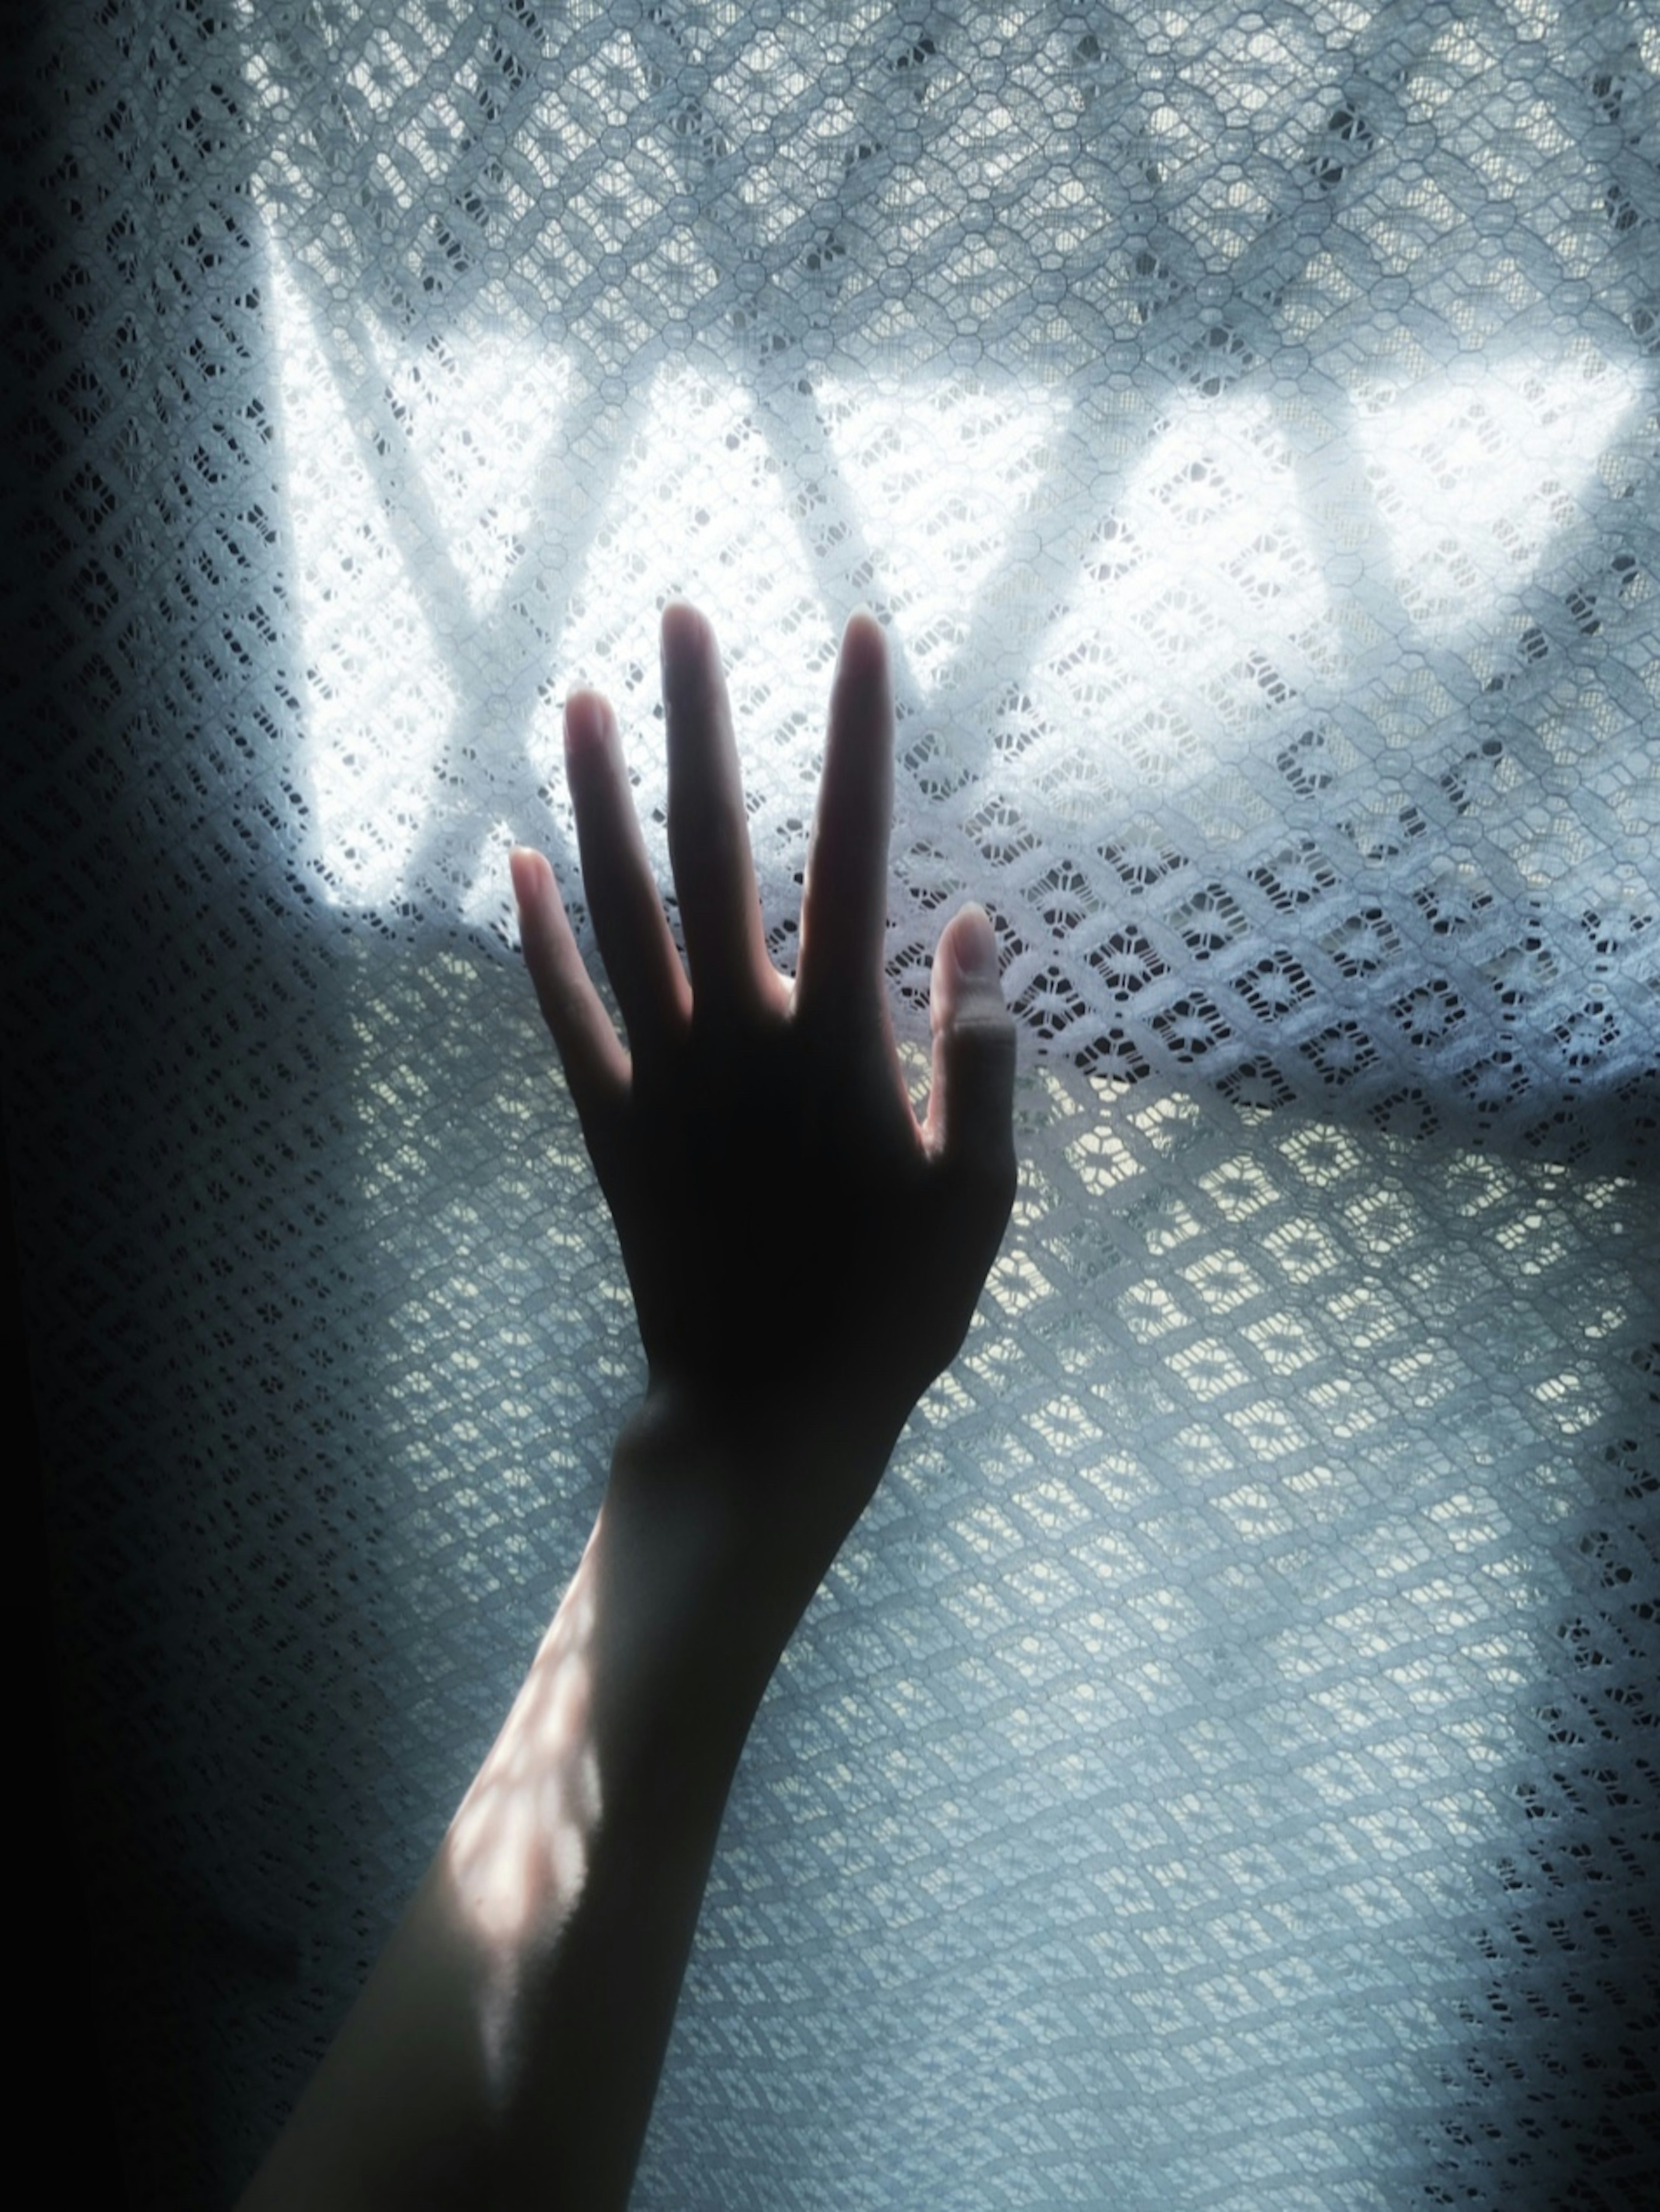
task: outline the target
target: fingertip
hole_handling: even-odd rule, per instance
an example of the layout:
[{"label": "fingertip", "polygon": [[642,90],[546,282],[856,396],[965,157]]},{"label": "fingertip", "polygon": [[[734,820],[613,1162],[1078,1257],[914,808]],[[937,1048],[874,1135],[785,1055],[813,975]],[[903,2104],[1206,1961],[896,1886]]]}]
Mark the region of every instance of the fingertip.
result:
[{"label": "fingertip", "polygon": [[515,845],[509,853],[509,873],[516,902],[521,911],[536,902],[544,882],[552,879],[550,865],[544,855],[533,848]]},{"label": "fingertip", "polygon": [[968,983],[998,985],[1000,978],[996,932],[984,907],[971,901],[954,916],[946,933],[951,956],[958,975]]},{"label": "fingertip", "polygon": [[564,714],[564,733],[567,760],[580,758],[605,747],[616,725],[609,701],[599,691],[581,686],[567,696]]},{"label": "fingertip", "polygon": [[689,659],[714,652],[714,629],[707,617],[689,600],[678,597],[672,599],[663,606],[660,642],[665,668],[683,666]]},{"label": "fingertip", "polygon": [[994,927],[984,908],[973,902],[958,911],[941,933],[934,963],[931,995],[932,1025],[935,1031],[964,1019],[984,1021],[1006,1016],[1000,981],[999,948]]},{"label": "fingertip", "polygon": [[842,634],[840,653],[842,665],[872,670],[885,668],[887,655],[886,635],[879,619],[868,607],[859,607],[848,617]]},{"label": "fingertip", "polygon": [[891,752],[893,727],[893,711],[886,638],[880,624],[868,611],[861,608],[850,616],[843,629],[832,684],[830,717],[832,746],[837,728],[860,739],[856,750],[862,757],[871,737],[879,735]]}]

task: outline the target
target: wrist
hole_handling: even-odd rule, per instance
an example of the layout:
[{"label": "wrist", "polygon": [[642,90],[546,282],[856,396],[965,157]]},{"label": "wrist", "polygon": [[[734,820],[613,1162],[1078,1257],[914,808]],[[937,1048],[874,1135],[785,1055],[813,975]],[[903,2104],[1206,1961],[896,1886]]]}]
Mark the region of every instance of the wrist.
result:
[{"label": "wrist", "polygon": [[655,1383],[620,1434],[613,1455],[603,1514],[633,1585],[648,1596],[654,1625],[666,1637],[750,1653],[770,1672],[806,1607],[880,1479],[895,1441],[891,1434],[783,1419],[763,1403],[712,1407],[683,1389]]}]

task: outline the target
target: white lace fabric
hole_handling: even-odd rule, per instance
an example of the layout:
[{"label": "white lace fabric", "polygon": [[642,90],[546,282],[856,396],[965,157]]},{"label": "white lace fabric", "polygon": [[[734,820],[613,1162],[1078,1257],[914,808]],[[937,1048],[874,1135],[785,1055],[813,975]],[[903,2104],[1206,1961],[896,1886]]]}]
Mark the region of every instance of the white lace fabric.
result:
[{"label": "white lace fabric", "polygon": [[[836,634],[860,603],[888,626],[900,724],[889,970],[914,1044],[939,921],[965,896],[992,911],[1023,1033],[1023,1197],[979,1320],[785,1659],[739,1776],[635,2196],[640,2205],[1641,2206],[1660,2162],[1655,1771],[1660,629],[1656,555],[1659,32],[1639,4],[1036,8],[149,4],[49,9],[16,75],[16,527],[34,623],[11,823],[7,1116],[58,1540],[58,1608],[112,2006],[162,1990],[123,2122],[156,2199],[222,2197],[259,2154],[448,1817],[576,1553],[636,1367],[621,1270],[509,942],[506,847],[541,842],[577,890],[557,725],[571,683],[611,690],[666,880],[654,629],[672,591],[710,610],[729,662],[768,933],[787,965]],[[91,908],[65,886],[64,823],[100,857]]]}]

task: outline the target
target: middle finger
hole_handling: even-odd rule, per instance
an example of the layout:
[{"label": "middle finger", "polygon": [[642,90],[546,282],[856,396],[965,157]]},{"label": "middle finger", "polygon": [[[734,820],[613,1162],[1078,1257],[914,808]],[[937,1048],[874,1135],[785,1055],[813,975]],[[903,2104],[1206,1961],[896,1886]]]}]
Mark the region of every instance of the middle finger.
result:
[{"label": "middle finger", "polygon": [[669,847],[696,1010],[724,1015],[751,1013],[778,1002],[782,989],[767,954],[727,690],[711,628],[702,616],[684,602],[671,602],[662,623],[663,686],[667,730]]}]

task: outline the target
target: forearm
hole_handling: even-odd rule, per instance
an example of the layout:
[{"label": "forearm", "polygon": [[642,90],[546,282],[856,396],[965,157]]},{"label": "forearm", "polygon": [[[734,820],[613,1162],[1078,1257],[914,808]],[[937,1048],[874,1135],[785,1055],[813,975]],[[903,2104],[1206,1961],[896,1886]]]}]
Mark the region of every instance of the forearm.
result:
[{"label": "forearm", "polygon": [[[246,2212],[278,2206],[623,2205],[639,2152],[730,1783],[766,1681],[818,1574],[811,1548],[761,1542],[733,1510],[762,1474],[733,1452],[636,1420],[619,1445],[606,1499],[581,1562],[516,1702],[410,1908],[319,2075],[246,2202]],[[781,1465],[767,1488],[787,1499],[790,1470]]]},{"label": "forearm", "polygon": [[894,720],[882,632],[868,615],[849,622],[836,671],[793,980],[766,953],[724,679],[708,623],[677,605],[663,618],[669,831],[684,962],[652,878],[613,715],[597,694],[571,696],[566,757],[593,917],[628,1040],[626,1048],[586,967],[547,860],[517,850],[512,865],[526,957],[617,1230],[654,1387],[619,1444],[594,1535],[513,1711],[366,1990],[246,2203],[245,2212],[555,2205],[585,2212],[623,2203],[638,2154],[731,1779],[763,1687],[806,1601],[871,1495],[908,1412],[959,1347],[1013,1200],[1013,1030],[1001,1002],[995,934],[985,913],[965,908],[941,932],[930,988],[933,1055],[927,1119],[917,1121],[896,1050],[882,981]]}]

